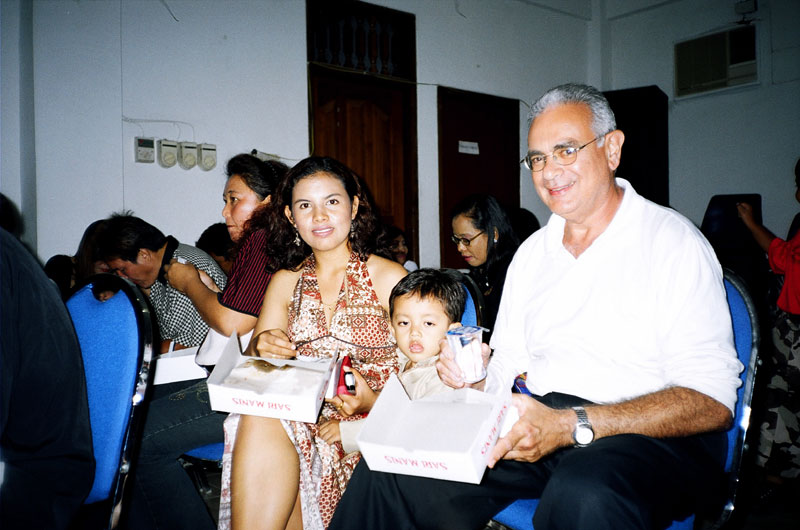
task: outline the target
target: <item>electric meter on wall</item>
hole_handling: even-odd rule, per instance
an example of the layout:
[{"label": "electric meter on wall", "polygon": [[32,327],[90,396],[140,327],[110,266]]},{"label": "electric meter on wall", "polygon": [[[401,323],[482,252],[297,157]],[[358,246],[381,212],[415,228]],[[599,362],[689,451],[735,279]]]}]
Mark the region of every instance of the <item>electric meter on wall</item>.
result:
[{"label": "electric meter on wall", "polygon": [[135,137],[135,161],[139,163],[150,163],[154,162],[154,139],[145,137]]},{"label": "electric meter on wall", "polygon": [[217,163],[216,146],[213,144],[207,144],[203,143],[198,146],[199,159],[198,164],[201,169],[205,171],[209,171],[215,167]]},{"label": "electric meter on wall", "polygon": [[176,141],[163,139],[157,142],[157,151],[158,149],[157,157],[158,163],[163,167],[168,168],[172,167],[177,163],[178,157],[178,144]]},{"label": "electric meter on wall", "polygon": [[193,142],[180,142],[179,147],[178,160],[181,167],[188,170],[194,167],[197,163],[197,144]]}]

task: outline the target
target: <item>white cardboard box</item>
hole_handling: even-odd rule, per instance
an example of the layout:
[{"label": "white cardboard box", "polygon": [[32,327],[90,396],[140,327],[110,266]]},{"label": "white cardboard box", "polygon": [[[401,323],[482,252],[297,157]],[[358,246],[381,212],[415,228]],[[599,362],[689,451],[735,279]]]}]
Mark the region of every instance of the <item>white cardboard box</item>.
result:
[{"label": "white cardboard box", "polygon": [[473,483],[479,483],[484,473],[489,455],[501,431],[504,419],[511,406],[510,392],[506,395],[494,395],[470,389],[461,389],[414,401],[410,400],[396,376],[392,375],[381,393],[356,440],[364,458],[371,470]]},{"label": "white cardboard box", "polygon": [[[258,359],[258,362],[266,362],[282,370],[271,373],[269,377],[277,376],[275,380],[265,383],[259,380],[258,385],[267,385],[262,391],[258,391],[246,382],[234,384],[224,382],[233,370],[248,361],[256,358],[241,355],[238,337],[234,333],[227,343],[219,360],[207,381],[211,407],[214,410],[300,421],[312,423],[316,422],[324,397],[335,361],[331,358],[307,360]],[[287,384],[301,377],[304,384],[299,387]]]},{"label": "white cardboard box", "polygon": [[183,349],[172,351],[161,355],[156,358],[153,384],[157,385],[187,380],[200,379],[205,379],[208,375],[205,369],[196,364],[195,359],[198,349],[197,347]]}]

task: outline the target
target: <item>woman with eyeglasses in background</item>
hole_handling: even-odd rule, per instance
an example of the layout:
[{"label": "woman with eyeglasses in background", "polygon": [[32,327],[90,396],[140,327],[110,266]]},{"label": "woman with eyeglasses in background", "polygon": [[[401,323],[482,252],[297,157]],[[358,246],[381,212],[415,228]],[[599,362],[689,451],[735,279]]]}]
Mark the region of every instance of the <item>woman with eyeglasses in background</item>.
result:
[{"label": "woman with eyeglasses in background", "polygon": [[482,325],[491,330],[494,326],[507,270],[513,256],[519,245],[519,241],[511,225],[508,215],[493,196],[485,194],[474,194],[463,199],[455,205],[451,212],[451,220],[453,232],[451,239],[457,246],[459,252],[470,267],[470,274],[480,287],[484,295],[485,309]]}]

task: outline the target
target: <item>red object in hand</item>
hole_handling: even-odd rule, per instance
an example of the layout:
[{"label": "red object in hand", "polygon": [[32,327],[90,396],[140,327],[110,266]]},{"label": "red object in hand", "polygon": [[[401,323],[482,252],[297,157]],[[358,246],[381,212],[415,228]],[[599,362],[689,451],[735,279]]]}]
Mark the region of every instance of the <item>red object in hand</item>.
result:
[{"label": "red object in hand", "polygon": [[344,370],[345,367],[352,367],[351,361],[349,356],[343,356],[336,394],[355,394],[355,378],[353,374]]}]

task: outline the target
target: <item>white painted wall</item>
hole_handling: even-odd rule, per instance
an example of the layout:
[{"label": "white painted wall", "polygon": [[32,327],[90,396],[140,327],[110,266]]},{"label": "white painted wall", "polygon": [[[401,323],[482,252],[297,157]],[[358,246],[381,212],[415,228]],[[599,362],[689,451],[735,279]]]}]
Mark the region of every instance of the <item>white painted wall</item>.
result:
[{"label": "white painted wall", "polygon": [[[167,1],[34,2],[33,36],[34,40],[38,206],[38,248],[41,257],[74,252],[84,228],[94,220],[126,208],[183,241],[193,243],[207,225],[220,220],[224,162],[234,154],[256,148],[286,157],[290,163],[308,155],[304,3],[289,1],[240,1],[230,2],[173,0]],[[134,163],[134,136],[143,136],[212,143],[218,147],[218,167],[209,172]],[[123,118],[172,122],[127,123]]]},{"label": "white painted wall", "polygon": [[[60,0],[33,0],[32,16],[26,18],[23,0],[3,0],[0,15],[2,43],[2,190],[20,205],[36,232],[32,238],[41,257],[74,252],[86,224],[125,207],[184,241],[193,242],[207,225],[220,219],[223,163],[231,156],[254,147],[286,157],[288,164],[308,154],[305,4],[303,0]],[[672,95],[672,46],[675,41],[720,28],[735,18],[731,0],[709,0],[699,5],[691,0],[458,0],[374,0],[379,4],[417,15],[418,133],[420,226],[438,226],[438,164],[435,84],[529,101],[551,86],[568,81],[591,81],[605,90],[655,84]],[[670,102],[671,199],[674,206],[699,223],[709,197],[714,193],[759,192],[764,196],[766,223],[781,234],[798,207],[793,203],[792,167],[798,155],[800,108],[799,3],[795,0],[761,0],[758,23],[763,75],[757,87]],[[217,143],[219,167],[209,173],[133,163],[133,137],[139,135]],[[543,221],[548,217],[525,172],[520,171],[521,201]],[[421,240],[419,252],[422,265],[438,265],[438,233]],[[127,124],[122,117],[191,123],[193,128],[165,123]],[[524,152],[527,108],[520,103],[520,153]],[[32,42],[27,52],[24,44],[26,31]],[[25,191],[35,199],[25,202]]]},{"label": "white painted wall", "polygon": [[670,200],[672,206],[699,224],[711,195],[733,193],[761,193],[765,225],[783,237],[798,207],[795,201],[794,166],[800,155],[800,6],[798,0],[759,0],[756,26],[760,80],[754,85],[675,100],[673,84],[673,47],[676,42],[732,27],[740,17],[734,13],[733,2],[722,0],[696,1],[680,0],[627,14],[639,0],[616,0],[608,2],[607,14],[610,18],[611,80],[614,89],[656,84],[669,96]]},{"label": "white painted wall", "polygon": [[[439,266],[438,133],[436,85],[489,94],[520,100],[520,138],[523,143],[527,135],[527,104],[552,85],[585,78],[586,22],[579,17],[580,1],[567,3],[577,14],[557,12],[547,7],[533,6],[510,0],[462,0],[458,2],[418,0],[381,0],[374,3],[416,14],[417,32],[418,138],[420,226],[426,227],[425,236],[419,243],[418,255],[423,266]],[[521,203],[533,211],[541,221],[547,218],[549,212],[535,194],[528,171],[520,171]],[[551,52],[551,42],[560,41],[559,49],[569,61]],[[561,38],[562,34],[573,35],[568,41]],[[520,154],[526,150],[521,144]]]}]

